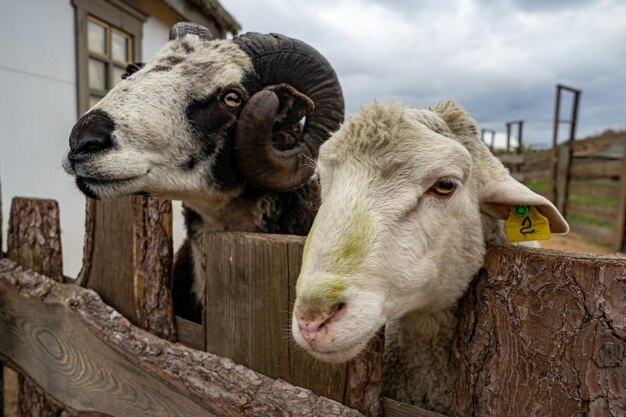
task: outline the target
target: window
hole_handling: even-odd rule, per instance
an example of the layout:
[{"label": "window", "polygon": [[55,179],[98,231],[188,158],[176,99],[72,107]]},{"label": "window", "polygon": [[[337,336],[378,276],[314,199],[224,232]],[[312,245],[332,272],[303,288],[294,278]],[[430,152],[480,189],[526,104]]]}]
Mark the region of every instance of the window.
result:
[{"label": "window", "polygon": [[114,86],[120,81],[126,66],[133,61],[133,37],[129,34],[106,23],[92,16],[88,16],[87,23],[88,69],[89,103],[89,108],[94,105]]},{"label": "window", "polygon": [[82,115],[95,104],[112,88],[119,82],[127,64],[141,60],[140,48],[142,36],[142,27],[147,15],[132,5],[130,1],[112,0],[72,0],[76,10],[76,32],[78,92],[78,116]]}]

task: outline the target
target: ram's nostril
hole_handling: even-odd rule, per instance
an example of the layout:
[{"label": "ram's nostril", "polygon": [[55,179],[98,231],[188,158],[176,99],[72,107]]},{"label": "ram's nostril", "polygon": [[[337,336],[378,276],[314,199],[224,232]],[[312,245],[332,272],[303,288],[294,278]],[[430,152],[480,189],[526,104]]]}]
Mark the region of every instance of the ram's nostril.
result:
[{"label": "ram's nostril", "polygon": [[70,135],[69,141],[71,152],[70,158],[75,160],[113,147],[113,141],[112,134],[115,128],[115,124],[109,115],[103,111],[94,110],[81,118],[74,127]]}]

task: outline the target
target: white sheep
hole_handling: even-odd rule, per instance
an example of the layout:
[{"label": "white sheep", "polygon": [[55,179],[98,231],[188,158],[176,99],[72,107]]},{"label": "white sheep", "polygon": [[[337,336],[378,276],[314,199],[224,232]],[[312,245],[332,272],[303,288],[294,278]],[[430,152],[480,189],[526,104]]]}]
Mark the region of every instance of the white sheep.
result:
[{"label": "white sheep", "polygon": [[175,313],[198,321],[205,296],[202,234],[213,231],[243,231],[277,233],[307,234],[319,202],[318,183],[310,180],[319,146],[342,122],[344,106],[342,91],[334,71],[328,62],[318,51],[301,41],[277,34],[248,33],[231,40],[213,40],[208,29],[190,23],[179,23],[172,28],[169,41],[147,65],[129,65],[124,79],[78,121],[69,138],[70,149],[63,161],[64,170],[75,177],[78,188],[91,198],[110,198],[131,194],[152,195],[183,200],[188,238],[177,255],[173,293]]},{"label": "white sheep", "polygon": [[476,122],[454,102],[445,102],[428,109],[404,109],[397,105],[373,104],[352,117],[321,147],[317,170],[321,184],[322,204],[306,243],[292,319],[292,333],[295,340],[315,357],[330,362],[346,361],[358,354],[383,325],[387,324],[384,381],[385,395],[445,414],[451,405],[453,388],[458,376],[455,352],[457,316],[457,302],[482,264],[487,244],[506,244],[503,223],[514,205],[534,206],[548,221],[553,233],[566,233],[569,226],[550,202],[514,180],[478,137]]}]

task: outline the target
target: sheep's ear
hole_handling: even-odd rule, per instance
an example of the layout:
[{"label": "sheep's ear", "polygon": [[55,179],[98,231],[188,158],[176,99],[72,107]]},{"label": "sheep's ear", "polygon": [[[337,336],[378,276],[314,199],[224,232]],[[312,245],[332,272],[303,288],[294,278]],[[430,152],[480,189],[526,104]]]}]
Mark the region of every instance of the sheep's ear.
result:
[{"label": "sheep's ear", "polygon": [[442,102],[430,107],[429,110],[436,112],[445,122],[453,133],[459,135],[470,136],[478,134],[478,125],[474,119],[457,103],[451,100]]},{"label": "sheep's ear", "polygon": [[550,201],[544,197],[535,193],[511,177],[507,175],[500,179],[489,179],[481,191],[480,200],[481,209],[488,214],[499,219],[507,219],[512,206],[521,205],[535,206],[542,215],[547,218],[550,225],[551,232],[556,233],[566,233],[570,230],[568,224]]},{"label": "sheep's ear", "polygon": [[291,124],[295,123],[313,111],[315,107],[314,102],[307,96],[288,84],[282,83],[264,88],[273,92],[279,97],[280,106],[275,121],[278,123]]}]

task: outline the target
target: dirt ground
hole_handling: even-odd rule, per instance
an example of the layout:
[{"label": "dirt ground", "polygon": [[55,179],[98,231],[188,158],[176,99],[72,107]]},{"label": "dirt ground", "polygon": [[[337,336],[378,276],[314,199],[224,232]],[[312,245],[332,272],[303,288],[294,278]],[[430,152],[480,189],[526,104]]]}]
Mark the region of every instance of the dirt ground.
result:
[{"label": "dirt ground", "polygon": [[615,255],[616,253],[608,248],[600,245],[595,244],[586,240],[582,236],[571,232],[564,236],[554,235],[548,240],[540,242],[541,247],[547,249],[554,249],[563,251],[567,251],[591,253],[602,254]]},{"label": "dirt ground", "polygon": [[[594,244],[586,240],[581,236],[574,233],[569,233],[568,235],[562,236],[554,236],[549,240],[541,242],[541,248],[554,249],[564,251],[568,251],[592,253],[615,255],[615,252],[606,247]],[[4,395],[5,417],[17,417],[17,390],[18,392],[17,376],[13,371],[5,367],[4,372],[5,390]]]}]

